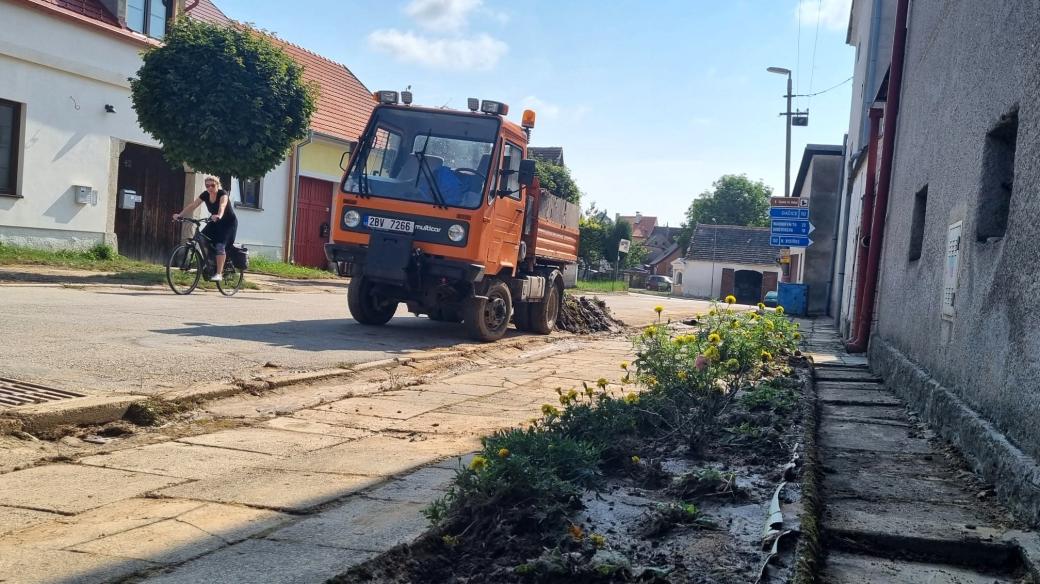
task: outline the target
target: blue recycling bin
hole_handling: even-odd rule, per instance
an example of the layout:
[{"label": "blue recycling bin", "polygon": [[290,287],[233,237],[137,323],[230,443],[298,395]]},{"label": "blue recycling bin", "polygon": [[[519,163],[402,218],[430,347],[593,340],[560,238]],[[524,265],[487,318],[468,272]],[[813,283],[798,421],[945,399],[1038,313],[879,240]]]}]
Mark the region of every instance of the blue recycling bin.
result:
[{"label": "blue recycling bin", "polygon": [[784,283],[778,283],[778,304],[784,308],[785,313],[795,316],[805,316],[807,312],[808,285],[804,284]]}]

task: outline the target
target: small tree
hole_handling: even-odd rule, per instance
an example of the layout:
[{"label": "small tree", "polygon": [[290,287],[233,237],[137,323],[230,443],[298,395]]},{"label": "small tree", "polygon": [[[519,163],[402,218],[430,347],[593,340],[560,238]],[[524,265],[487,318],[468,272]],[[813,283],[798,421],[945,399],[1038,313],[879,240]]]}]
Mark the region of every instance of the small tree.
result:
[{"label": "small tree", "polygon": [[162,46],[149,49],[143,56],[144,63],[131,83],[132,101],[142,128],[162,143],[165,156],[173,163],[184,163],[201,172],[242,177],[260,177],[274,168],[283,160],[293,143],[305,137],[315,106],[316,90],[302,81],[302,68],[261,33],[247,28],[217,26],[183,17],[168,32]]},{"label": "small tree", "polygon": [[548,190],[558,197],[573,203],[580,203],[581,193],[566,167],[545,161],[536,160],[536,173],[541,187]]},{"label": "small tree", "polygon": [[[686,214],[685,228],[691,229],[699,223],[712,223],[726,225],[759,226],[767,226],[769,222],[768,214],[769,198],[772,194],[772,189],[761,181],[752,181],[745,175],[724,175],[714,182],[712,190],[706,191],[693,201]],[[688,241],[688,236],[680,238]]]}]

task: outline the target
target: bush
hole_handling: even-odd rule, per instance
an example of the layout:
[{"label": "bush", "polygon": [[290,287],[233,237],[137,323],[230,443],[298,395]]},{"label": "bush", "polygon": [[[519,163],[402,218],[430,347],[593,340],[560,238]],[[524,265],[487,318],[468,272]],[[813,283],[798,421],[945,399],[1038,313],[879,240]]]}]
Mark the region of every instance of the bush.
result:
[{"label": "bush", "polygon": [[109,261],[117,258],[119,255],[115,249],[111,245],[103,243],[98,243],[93,246],[86,252],[86,256],[91,259],[98,261]]}]

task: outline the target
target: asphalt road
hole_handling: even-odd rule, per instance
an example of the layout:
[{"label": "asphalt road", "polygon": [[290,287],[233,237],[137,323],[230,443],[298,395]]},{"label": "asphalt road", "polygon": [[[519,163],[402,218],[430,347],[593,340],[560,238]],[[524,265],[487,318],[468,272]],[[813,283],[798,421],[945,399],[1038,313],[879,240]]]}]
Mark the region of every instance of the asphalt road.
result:
[{"label": "asphalt road", "polygon": [[[249,376],[264,371],[266,363],[290,370],[310,370],[390,358],[415,351],[445,348],[469,341],[460,325],[439,323],[401,311],[387,327],[362,327],[349,318],[343,284],[333,284],[297,292],[263,293],[245,291],[229,299],[208,290],[182,298],[162,289],[135,289],[95,286],[73,288],[44,285],[0,285],[0,376],[88,393],[105,392],[155,393]],[[630,324],[642,324],[654,319],[653,306],[662,304],[674,319],[706,309],[706,302],[631,294],[605,297],[618,316]]]}]

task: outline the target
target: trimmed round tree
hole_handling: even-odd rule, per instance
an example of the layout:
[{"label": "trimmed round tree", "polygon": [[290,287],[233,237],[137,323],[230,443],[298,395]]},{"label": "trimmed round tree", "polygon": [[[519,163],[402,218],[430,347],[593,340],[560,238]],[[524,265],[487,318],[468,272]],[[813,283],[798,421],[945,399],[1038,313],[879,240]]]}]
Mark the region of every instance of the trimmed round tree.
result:
[{"label": "trimmed round tree", "polygon": [[163,45],[144,52],[143,65],[131,83],[132,101],[142,128],[162,143],[164,154],[172,163],[183,163],[200,172],[251,178],[263,176],[283,160],[295,142],[305,137],[315,107],[316,89],[302,81],[302,67],[261,33],[244,27],[218,26],[183,17],[167,32]]}]

